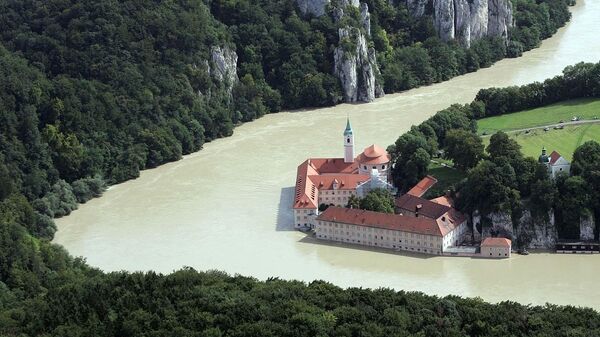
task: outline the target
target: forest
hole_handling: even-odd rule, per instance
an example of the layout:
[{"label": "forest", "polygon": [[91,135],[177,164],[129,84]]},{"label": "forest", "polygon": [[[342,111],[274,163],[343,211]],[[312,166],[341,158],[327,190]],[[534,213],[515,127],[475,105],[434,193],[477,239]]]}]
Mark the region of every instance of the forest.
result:
[{"label": "forest", "polygon": [[[166,276],[153,273],[104,273],[87,265],[84,259],[71,257],[62,247],[49,243],[56,229],[52,219],[69,214],[80,203],[101,195],[107,186],[137,177],[141,170],[179,159],[182,155],[200,150],[205,142],[231,135],[236,125],[282,109],[329,105],[341,102],[340,82],[332,75],[331,56],[338,28],[329,15],[318,18],[300,16],[293,1],[178,0],[172,1],[127,0],[123,1],[26,0],[0,2],[0,213],[0,335],[5,336],[183,336],[322,336],[329,335],[352,336],[414,335],[425,336],[551,336],[585,336],[598,334],[599,315],[594,310],[552,306],[536,307],[506,302],[492,306],[476,299],[444,298],[388,290],[342,289],[318,280],[309,284],[273,279],[264,282],[244,277],[185,269]],[[372,45],[378,53],[385,91],[392,92],[436,82],[489,65],[503,57],[515,57],[549,37],[570,18],[566,0],[514,0],[516,24],[506,44],[497,39],[482,39],[467,49],[453,42],[446,43],[437,39],[428,14],[419,20],[409,17],[403,4],[393,5],[383,0],[367,1],[372,15]],[[409,172],[420,175],[419,162],[444,140],[446,127],[470,129],[475,114],[485,115],[484,102],[472,103],[472,115],[461,115],[463,108],[454,107],[435,116],[438,126],[421,127],[424,138],[410,133],[419,146],[411,156]],[[238,83],[217,80],[206,65],[216,47],[236,50]],[[407,151],[408,142],[396,145],[399,152]],[[582,172],[596,172],[582,165]]]},{"label": "forest", "polygon": [[[521,151],[518,143],[502,131],[491,136],[489,145],[485,148],[482,140],[477,133],[477,119],[543,106],[556,102],[577,98],[600,97],[600,63],[580,63],[565,68],[562,75],[547,80],[518,87],[481,89],[472,103],[464,105],[454,105],[442,111],[398,138],[388,149],[395,163],[392,175],[396,186],[405,191],[426,175],[430,160],[442,149],[446,158],[452,160],[456,168],[466,173],[466,179],[455,186],[452,192],[456,199],[458,209],[472,216],[476,212],[489,222],[488,215],[497,212],[504,212],[511,215],[515,226],[525,210],[529,210],[535,222],[547,222],[552,213],[555,217],[558,234],[561,239],[579,239],[581,218],[592,216],[595,221],[595,238],[599,239],[600,227],[600,145],[594,141],[585,142],[574,151],[571,176],[560,175],[556,180],[550,178],[546,168],[538,163],[538,158],[525,157]],[[527,237],[524,242],[517,242],[517,246],[527,246]]]}]

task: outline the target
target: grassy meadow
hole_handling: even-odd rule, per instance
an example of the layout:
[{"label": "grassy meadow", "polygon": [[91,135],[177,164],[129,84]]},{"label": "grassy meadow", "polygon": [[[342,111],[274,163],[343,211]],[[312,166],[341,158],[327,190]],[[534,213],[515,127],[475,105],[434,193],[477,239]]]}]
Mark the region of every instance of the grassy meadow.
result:
[{"label": "grassy meadow", "polygon": [[580,125],[566,126],[562,129],[551,129],[547,131],[540,129],[534,129],[527,133],[523,131],[513,131],[528,128],[557,124],[562,120],[566,122],[570,121],[572,117],[577,116],[581,120],[592,120],[600,116],[600,99],[578,99],[558,103],[544,107],[478,120],[478,130],[479,134],[487,133],[483,138],[484,144],[488,146],[490,135],[498,131],[506,132],[521,145],[523,154],[537,158],[540,154],[543,146],[550,152],[555,150],[571,161],[574,150],[583,143],[589,140],[600,142],[600,122]]},{"label": "grassy meadow", "polygon": [[[531,156],[537,158],[541,153],[542,147],[546,147],[549,153],[555,150],[565,157],[567,160],[571,160],[574,150],[583,143],[589,140],[594,140],[600,143],[600,123],[596,124],[589,124],[574,126],[568,126],[561,130],[556,130],[552,129],[546,132],[541,129],[532,130],[528,135],[523,131],[513,133],[509,133],[509,136],[517,141],[521,145],[523,153],[527,156]],[[489,143],[489,137],[483,137],[486,148]]]},{"label": "grassy meadow", "polygon": [[562,120],[566,122],[571,120],[572,117],[577,116],[581,120],[591,120],[596,117],[600,117],[600,99],[578,99],[558,103],[543,107],[509,114],[482,119],[478,121],[478,130],[479,134],[483,133],[492,134],[500,130],[507,131],[546,125],[557,124]]}]

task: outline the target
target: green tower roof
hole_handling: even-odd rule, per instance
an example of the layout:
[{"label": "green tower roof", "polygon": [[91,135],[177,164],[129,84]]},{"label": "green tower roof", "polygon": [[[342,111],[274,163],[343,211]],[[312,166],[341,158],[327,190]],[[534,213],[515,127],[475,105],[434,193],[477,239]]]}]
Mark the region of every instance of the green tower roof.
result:
[{"label": "green tower roof", "polygon": [[352,135],[353,133],[352,128],[348,117],[347,121],[347,125],[346,128],[344,132],[344,135]]}]

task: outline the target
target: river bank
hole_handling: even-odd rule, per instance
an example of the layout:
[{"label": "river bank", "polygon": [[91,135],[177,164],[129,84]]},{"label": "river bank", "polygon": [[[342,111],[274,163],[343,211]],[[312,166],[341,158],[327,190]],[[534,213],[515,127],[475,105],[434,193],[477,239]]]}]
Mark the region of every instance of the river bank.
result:
[{"label": "river bank", "polygon": [[341,286],[390,287],[439,295],[452,294],[481,297],[492,302],[509,299],[525,303],[542,304],[546,302],[600,307],[600,295],[591,291],[600,272],[594,267],[599,261],[593,256],[561,256],[554,254],[535,254],[498,261],[436,257],[426,258],[361,250],[334,245],[316,244],[291,229],[291,205],[296,166],[308,156],[340,156],[342,152],[342,133],[348,113],[353,123],[357,148],[361,149],[373,143],[385,146],[392,143],[400,134],[451,104],[470,102],[480,88],[523,84],[557,75],[567,65],[581,61],[599,61],[600,47],[596,42],[596,32],[600,30],[600,2],[587,0],[574,7],[572,22],[538,48],[517,59],[505,59],[488,68],[441,83],[387,96],[370,104],[351,105],[347,104],[329,108],[273,114],[236,128],[234,135],[206,145],[203,151],[186,156],[183,160],[142,172],[140,178],[113,187],[101,198],[92,200],[71,215],[57,220],[58,229],[54,242],[64,245],[73,255],[85,257],[90,264],[107,271],[122,270],[154,270],[166,273],[186,265],[202,270],[217,269],[264,279],[271,277],[306,280],[323,279]]}]

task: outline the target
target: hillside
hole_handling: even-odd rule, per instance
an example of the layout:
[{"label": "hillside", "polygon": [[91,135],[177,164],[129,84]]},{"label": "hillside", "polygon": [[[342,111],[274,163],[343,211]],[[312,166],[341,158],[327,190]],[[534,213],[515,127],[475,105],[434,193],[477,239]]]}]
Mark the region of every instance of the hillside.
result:
[{"label": "hillside", "polygon": [[[205,142],[230,135],[236,125],[282,109],[335,104],[344,101],[367,101],[384,92],[394,92],[445,80],[535,47],[569,19],[566,0],[514,0],[514,24],[504,36],[482,36],[466,45],[441,35],[434,26],[435,12],[428,3],[420,15],[411,14],[406,6],[382,0],[367,1],[368,11],[335,1],[321,17],[303,13],[293,0],[267,1],[155,1],[137,0],[119,1],[29,0],[0,2],[0,234],[0,335],[84,336],[177,335],[219,336],[357,334],[363,330],[374,336],[391,334],[388,327],[431,336],[469,334],[474,335],[541,334],[555,330],[555,316],[565,318],[564,331],[576,333],[584,326],[596,330],[597,312],[571,308],[535,308],[509,303],[493,306],[475,301],[450,298],[443,300],[422,295],[372,291],[343,290],[316,282],[308,286],[295,283],[263,282],[237,277],[183,271],[167,276],[153,274],[102,273],[49,242],[55,230],[52,218],[67,215],[81,203],[100,195],[107,185],[138,177],[140,170],[160,165],[202,148]],[[499,321],[493,310],[501,310],[514,319]],[[381,292],[387,296],[383,303],[376,298]]]}]

